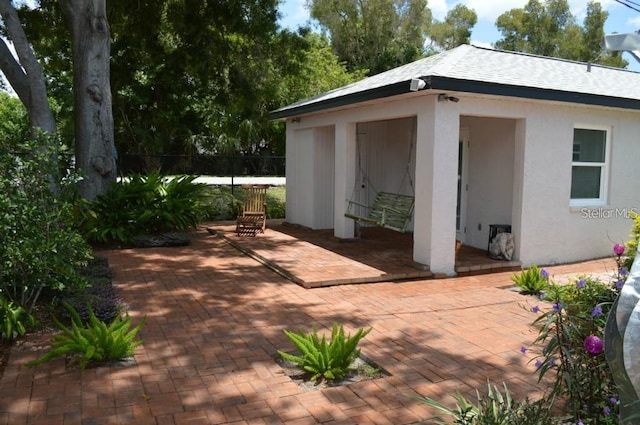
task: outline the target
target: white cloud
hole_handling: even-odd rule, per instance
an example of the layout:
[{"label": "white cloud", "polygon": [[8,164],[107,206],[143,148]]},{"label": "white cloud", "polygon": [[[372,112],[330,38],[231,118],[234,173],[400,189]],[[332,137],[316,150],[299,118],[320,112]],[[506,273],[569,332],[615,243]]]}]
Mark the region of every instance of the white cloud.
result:
[{"label": "white cloud", "polygon": [[447,4],[447,0],[428,0],[427,6],[431,11],[435,19],[442,21],[450,8]]},{"label": "white cloud", "polygon": [[[514,8],[521,8],[525,6],[528,0],[493,0],[489,1],[485,0],[466,0],[461,2],[471,9],[475,11],[479,20],[486,20],[492,22],[492,23],[503,13]],[[452,2],[452,5],[456,3],[458,2]]]}]

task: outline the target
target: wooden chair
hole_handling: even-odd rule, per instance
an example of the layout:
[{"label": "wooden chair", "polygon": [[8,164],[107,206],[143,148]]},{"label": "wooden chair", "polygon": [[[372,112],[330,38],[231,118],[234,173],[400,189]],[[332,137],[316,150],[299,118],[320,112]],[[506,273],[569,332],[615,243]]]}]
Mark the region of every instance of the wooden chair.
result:
[{"label": "wooden chair", "polygon": [[[384,192],[379,192],[373,202],[371,207],[354,201],[349,200],[345,216],[364,223],[371,224],[400,232],[406,232],[412,217],[415,201],[413,196],[395,194]],[[369,212],[365,215],[357,215],[353,209],[361,207]]]},{"label": "wooden chair", "polygon": [[266,226],[267,211],[266,192],[269,185],[242,185],[245,195],[244,204],[239,203],[239,213],[236,225],[236,232],[238,236],[254,236],[258,232],[264,233]]}]

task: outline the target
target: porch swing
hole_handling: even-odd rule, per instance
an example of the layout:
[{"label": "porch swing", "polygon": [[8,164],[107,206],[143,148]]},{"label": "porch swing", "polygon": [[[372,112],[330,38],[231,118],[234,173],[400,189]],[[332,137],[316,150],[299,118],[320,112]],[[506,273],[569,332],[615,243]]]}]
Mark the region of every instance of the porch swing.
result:
[{"label": "porch swing", "polygon": [[[415,196],[386,192],[382,191],[378,192],[369,179],[361,163],[360,141],[358,139],[357,146],[358,169],[363,181],[367,182],[376,194],[376,195],[371,205],[366,205],[351,199],[347,199],[347,208],[344,216],[356,221],[356,233],[359,237],[360,231],[360,223],[378,226],[399,232],[404,233],[406,232],[413,215],[415,200]],[[399,192],[402,187],[405,178],[408,177],[412,193],[416,193],[414,187],[410,172],[410,165],[412,157],[413,147],[413,138],[412,136],[409,152],[409,157],[407,162],[405,175],[400,183]],[[358,180],[355,182],[352,197],[354,197]],[[360,211],[365,210],[367,214],[357,214],[356,210]]]}]

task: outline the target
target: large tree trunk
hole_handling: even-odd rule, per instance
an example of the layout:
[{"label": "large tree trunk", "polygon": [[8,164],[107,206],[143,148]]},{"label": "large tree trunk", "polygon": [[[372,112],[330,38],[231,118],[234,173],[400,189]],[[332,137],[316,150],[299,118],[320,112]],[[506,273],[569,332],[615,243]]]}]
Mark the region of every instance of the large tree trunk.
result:
[{"label": "large tree trunk", "polygon": [[48,103],[46,87],[41,67],[19,21],[17,13],[10,0],[0,0],[0,14],[9,38],[13,43],[18,59],[14,57],[4,40],[0,39],[0,67],[8,81],[26,108],[28,113],[31,127],[33,131],[33,137],[39,131],[50,134],[56,134],[56,125],[54,117]]},{"label": "large tree trunk", "polygon": [[110,78],[110,32],[106,12],[106,0],[59,0],[72,33],[75,111],[75,143],[76,163],[84,178],[81,183],[80,194],[88,200],[93,200],[97,195],[105,193],[109,185],[117,176],[116,168]]}]

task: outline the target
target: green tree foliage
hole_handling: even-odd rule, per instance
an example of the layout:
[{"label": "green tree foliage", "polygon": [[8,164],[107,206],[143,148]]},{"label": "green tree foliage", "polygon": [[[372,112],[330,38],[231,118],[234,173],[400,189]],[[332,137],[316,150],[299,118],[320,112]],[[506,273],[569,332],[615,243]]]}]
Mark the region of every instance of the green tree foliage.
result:
[{"label": "green tree foliage", "polygon": [[30,134],[29,118],[26,109],[20,100],[7,94],[6,92],[0,91],[0,142],[6,146],[16,146],[29,138]]},{"label": "green tree foliage", "polygon": [[435,22],[430,26],[429,37],[431,40],[431,49],[437,51],[448,50],[456,47],[462,44],[469,44],[470,42],[472,29],[477,22],[477,15],[474,10],[470,9],[463,5],[457,4],[454,8],[449,11],[443,22]]},{"label": "green tree foliage", "polygon": [[589,2],[585,19],[582,27],[577,23],[575,17],[571,13],[567,0],[546,0],[543,4],[538,0],[530,0],[522,9],[513,9],[500,15],[496,22],[496,26],[502,34],[502,38],[494,44],[496,48],[580,61],[597,63],[617,67],[625,67],[629,64],[622,58],[621,52],[608,53],[600,46],[604,36],[603,27],[609,13],[604,11],[599,3]]},{"label": "green tree foliage", "polygon": [[424,35],[432,21],[432,15],[425,0],[364,0],[356,2],[349,0],[308,0],[307,4],[310,10],[310,16],[317,21],[323,31],[329,35],[335,53],[346,65],[348,70],[368,70],[370,74],[375,74],[415,60],[423,55]]},{"label": "green tree foliage", "polygon": [[[277,28],[277,0],[192,1],[143,0],[133,3],[112,1],[107,4],[112,37],[112,65],[111,69],[116,146],[119,154],[194,154],[198,152],[215,153],[280,154],[284,153],[284,125],[268,120],[269,111],[309,96],[343,85],[355,79],[327,48],[327,41],[307,30],[293,32]],[[70,43],[57,0],[41,0],[38,9],[22,10],[28,33],[44,63],[52,94],[61,106],[60,119],[67,123],[72,122]],[[70,137],[71,131],[61,130]]]}]

